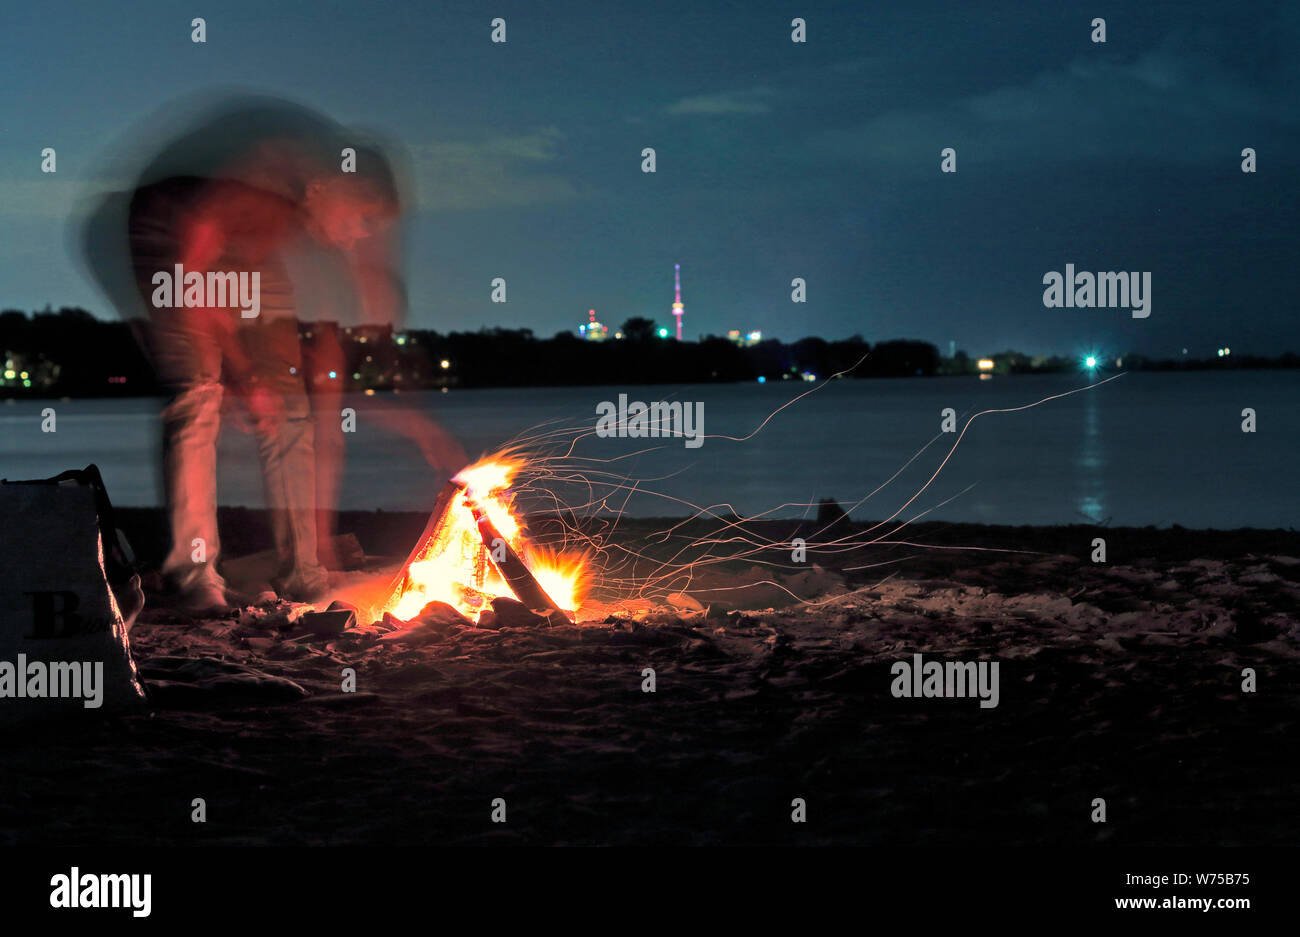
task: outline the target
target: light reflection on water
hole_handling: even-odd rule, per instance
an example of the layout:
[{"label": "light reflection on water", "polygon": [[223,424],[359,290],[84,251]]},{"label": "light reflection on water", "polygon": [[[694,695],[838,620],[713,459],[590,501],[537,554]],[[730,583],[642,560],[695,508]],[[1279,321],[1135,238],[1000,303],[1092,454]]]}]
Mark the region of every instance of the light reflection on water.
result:
[{"label": "light reflection on water", "polygon": [[1104,455],[1098,394],[1084,394],[1083,422],[1077,464],[1076,484],[1079,491],[1078,514],[1097,523],[1106,522],[1102,467],[1104,463]]}]

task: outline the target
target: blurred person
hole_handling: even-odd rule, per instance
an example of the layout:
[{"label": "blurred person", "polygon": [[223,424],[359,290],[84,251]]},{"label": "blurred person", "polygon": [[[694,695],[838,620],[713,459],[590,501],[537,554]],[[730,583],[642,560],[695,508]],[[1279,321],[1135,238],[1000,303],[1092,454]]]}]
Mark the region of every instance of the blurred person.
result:
[{"label": "blurred person", "polygon": [[[305,355],[299,329],[300,314],[294,288],[343,277],[367,320],[392,323],[405,303],[392,234],[403,204],[390,162],[378,149],[352,145],[356,172],[343,172],[338,157],[352,135],[305,109],[262,100],[227,105],[163,149],[142,173],[128,197],[107,201],[85,230],[92,264],[104,285],[144,318],[146,343],[170,398],[163,414],[163,456],[166,499],[172,542],[161,571],[186,608],[205,611],[227,608],[231,597],[217,566],[221,546],[216,521],[216,449],[224,397],[239,401],[257,442],[278,564],[271,585],[281,597],[308,602],[324,596],[329,584],[326,570],[343,450],[339,418],[345,359],[335,330],[315,329]],[[459,444],[429,421],[413,418],[393,426],[416,439],[429,462],[452,473],[468,461]],[[111,253],[98,240],[119,227],[123,216],[135,297],[124,296]],[[290,277],[290,255],[306,241],[314,258]],[[218,280],[232,287],[221,297]]]}]

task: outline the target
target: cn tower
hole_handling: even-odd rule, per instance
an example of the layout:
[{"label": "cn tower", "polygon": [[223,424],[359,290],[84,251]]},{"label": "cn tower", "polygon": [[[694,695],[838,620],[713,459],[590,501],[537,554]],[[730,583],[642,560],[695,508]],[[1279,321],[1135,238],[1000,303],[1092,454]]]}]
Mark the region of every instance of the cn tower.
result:
[{"label": "cn tower", "polygon": [[675,264],[675,300],[672,307],[672,313],[676,320],[676,340],[682,341],[682,319],[684,312],[684,306],[681,299],[680,270],[680,264]]}]

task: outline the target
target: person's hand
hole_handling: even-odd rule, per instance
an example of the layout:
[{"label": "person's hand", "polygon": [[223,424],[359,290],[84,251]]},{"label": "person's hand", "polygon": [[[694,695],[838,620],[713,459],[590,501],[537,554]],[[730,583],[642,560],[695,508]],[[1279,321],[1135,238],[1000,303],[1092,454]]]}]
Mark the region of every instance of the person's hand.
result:
[{"label": "person's hand", "polygon": [[470,460],[460,443],[448,432],[430,418],[416,412],[380,405],[369,411],[370,418],[386,428],[411,440],[417,447],[431,466],[452,475],[458,472],[469,464]]},{"label": "person's hand", "polygon": [[284,401],[280,395],[261,385],[253,384],[244,396],[244,403],[254,427],[272,429],[282,422],[284,410]]},{"label": "person's hand", "polygon": [[411,437],[431,466],[453,475],[469,464],[470,459],[457,439],[432,420],[421,420]]}]

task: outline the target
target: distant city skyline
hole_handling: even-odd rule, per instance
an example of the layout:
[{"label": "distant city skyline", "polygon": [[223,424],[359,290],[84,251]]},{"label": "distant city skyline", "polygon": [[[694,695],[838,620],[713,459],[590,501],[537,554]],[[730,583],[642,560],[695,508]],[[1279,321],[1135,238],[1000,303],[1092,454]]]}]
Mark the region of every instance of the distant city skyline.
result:
[{"label": "distant city skyline", "polygon": [[[455,3],[428,15],[395,0],[320,9],[299,3],[228,0],[204,14],[161,2],[12,7],[0,40],[0,127],[0,308],[82,307],[109,318],[113,314],[69,251],[66,229],[81,196],[106,186],[99,155],[138,119],[186,94],[231,86],[299,101],[350,125],[376,129],[406,145],[418,183],[407,256],[411,327],[447,331],[526,327],[543,336],[577,328],[590,308],[609,326],[639,315],[673,329],[665,276],[679,262],[687,279],[685,339],[740,329],[790,341],[806,336],[919,339],[972,352],[1012,347],[1033,354],[1212,354],[1219,346],[1262,355],[1300,346],[1293,278],[1300,145],[1300,9],[1279,3],[1152,2],[1110,13],[1105,44],[1089,40],[1096,4],[923,1],[897,8],[861,9],[815,0],[796,10],[765,0],[739,7],[672,0],[647,8],[577,2],[539,8]],[[1081,270],[1150,272],[1150,317],[1137,320],[1120,308],[1047,308],[1042,278],[1071,264]],[[506,44],[490,42],[490,21],[499,15],[509,24]],[[207,43],[189,41],[193,15],[206,15]],[[58,151],[57,174],[39,172],[45,147]],[[792,17],[807,21],[807,42],[791,42]],[[492,281],[508,283],[508,302],[492,303]],[[1240,171],[1245,147],[1257,153],[1257,172]],[[790,301],[795,277],[806,281],[806,303]],[[954,150],[956,173],[940,172],[944,149]],[[656,172],[641,171],[647,146],[655,150]]]}]

